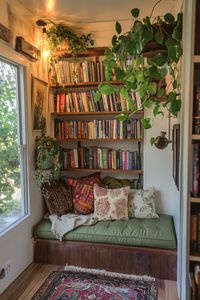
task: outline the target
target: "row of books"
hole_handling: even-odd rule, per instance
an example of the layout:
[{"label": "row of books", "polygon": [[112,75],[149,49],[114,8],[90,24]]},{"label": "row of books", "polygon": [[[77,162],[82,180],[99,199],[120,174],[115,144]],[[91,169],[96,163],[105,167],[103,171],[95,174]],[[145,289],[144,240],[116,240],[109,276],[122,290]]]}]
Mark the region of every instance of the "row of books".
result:
[{"label": "row of books", "polygon": [[[105,81],[105,70],[103,62],[104,58],[104,56],[99,56],[95,57],[92,57],[87,59],[74,61],[69,59],[67,60],[60,60],[54,64],[54,68],[53,70],[54,74],[50,75],[54,78],[56,78],[56,81],[61,84],[64,83],[90,82]],[[115,79],[113,75],[112,80],[114,80]]]},{"label": "row of books", "polygon": [[193,197],[200,197],[200,141],[193,141],[192,146],[192,189],[191,193]]},{"label": "row of books", "polygon": [[93,169],[111,169],[115,170],[119,169],[126,170],[139,170],[141,166],[140,157],[138,151],[118,150],[111,149],[107,148],[91,147],[77,147],[79,148],[67,149],[62,149],[61,154],[61,163],[64,169],[72,168]]},{"label": "row of books", "polygon": [[141,122],[137,119],[130,119],[126,121],[119,121],[115,119],[113,120],[103,120],[81,121],[66,121],[58,119],[55,119],[54,125],[55,125],[54,133],[57,140],[61,140],[63,141],[69,139],[134,139],[141,138],[142,134]]},{"label": "row of books", "polygon": [[193,134],[200,134],[200,86],[194,86],[194,90],[193,107]]},{"label": "row of books", "polygon": [[90,90],[88,91],[76,92],[60,93],[56,95],[54,106],[54,112],[86,112],[107,111],[111,112],[118,111],[127,111],[129,106],[136,106],[136,97],[135,93],[131,93],[132,102],[128,104],[128,102],[123,98],[119,92],[115,92],[110,95],[103,94],[98,102],[94,100],[95,90]]}]

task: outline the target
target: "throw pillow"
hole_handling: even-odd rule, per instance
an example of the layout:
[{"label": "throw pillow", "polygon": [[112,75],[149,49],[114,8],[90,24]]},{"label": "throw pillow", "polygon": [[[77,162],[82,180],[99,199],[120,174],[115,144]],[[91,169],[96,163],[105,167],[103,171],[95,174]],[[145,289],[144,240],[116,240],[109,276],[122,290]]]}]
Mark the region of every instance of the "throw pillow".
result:
[{"label": "throw pillow", "polygon": [[55,214],[59,216],[61,216],[67,213],[72,212],[73,208],[72,196],[71,191],[71,187],[67,188],[65,183],[60,181],[57,182],[50,185],[47,183],[42,186],[42,194],[50,214]]},{"label": "throw pillow", "polygon": [[154,187],[153,187],[146,190],[138,189],[140,190],[130,190],[129,196],[128,209],[129,213],[129,217],[142,218],[157,218],[159,217],[157,213],[156,212],[155,203],[156,199],[156,195]]},{"label": "throw pillow", "polygon": [[85,214],[89,214],[93,212],[94,210],[94,194],[93,190],[94,186],[95,183],[100,184],[101,184],[101,180],[99,176],[89,176],[81,179],[77,179],[69,178],[66,180],[68,184],[72,186],[72,188],[74,211],[76,213]]},{"label": "throw pillow", "polygon": [[128,196],[130,188],[128,187],[121,188],[117,189],[106,189],[95,184],[94,187],[94,217],[98,219],[99,220],[127,220],[128,218],[128,210],[127,206],[128,202]]},{"label": "throw pillow", "polygon": [[125,187],[129,186],[131,189],[131,181],[127,179],[119,179],[109,176],[105,177],[102,181],[102,185],[103,183],[104,187],[111,189],[122,188],[120,187]]}]

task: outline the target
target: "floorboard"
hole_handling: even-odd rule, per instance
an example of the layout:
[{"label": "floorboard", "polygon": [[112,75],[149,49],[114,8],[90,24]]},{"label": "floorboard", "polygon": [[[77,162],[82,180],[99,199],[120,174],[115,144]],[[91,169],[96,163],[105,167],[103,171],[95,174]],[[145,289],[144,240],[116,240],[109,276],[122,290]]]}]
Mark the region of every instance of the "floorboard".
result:
[{"label": "floorboard", "polygon": [[[42,264],[32,263],[13,283],[0,297],[1,300],[30,300],[31,298],[51,272],[60,268],[59,266],[53,265]],[[158,300],[178,300],[176,286],[176,281],[171,281],[159,281]]]}]

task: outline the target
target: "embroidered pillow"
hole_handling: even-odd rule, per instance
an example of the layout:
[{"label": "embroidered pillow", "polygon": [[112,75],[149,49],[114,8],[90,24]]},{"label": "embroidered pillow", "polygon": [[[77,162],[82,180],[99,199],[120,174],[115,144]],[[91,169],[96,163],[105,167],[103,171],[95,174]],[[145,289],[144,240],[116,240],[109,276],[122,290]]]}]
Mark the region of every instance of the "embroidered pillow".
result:
[{"label": "embroidered pillow", "polygon": [[55,214],[59,216],[61,216],[65,214],[73,211],[73,204],[72,200],[71,187],[67,188],[65,183],[60,181],[59,181],[55,183],[50,184],[52,185],[47,184],[47,183],[42,186],[42,194],[50,214]]},{"label": "embroidered pillow", "polygon": [[94,217],[98,219],[99,220],[127,220],[128,218],[128,210],[127,206],[128,202],[128,196],[130,188],[128,187],[121,188],[117,189],[106,189],[101,187],[96,184],[94,186]]},{"label": "embroidered pillow", "polygon": [[154,187],[153,187],[146,190],[138,189],[140,190],[130,190],[129,196],[128,209],[129,217],[142,218],[159,218],[158,214],[156,212],[155,203],[156,199],[156,195]]},{"label": "embroidered pillow", "polygon": [[66,180],[68,184],[72,186],[73,190],[72,192],[73,196],[73,201],[74,209],[75,213],[85,214],[89,214],[93,212],[94,210],[94,194],[93,190],[94,186],[95,183],[100,184],[101,180],[99,176],[89,176],[81,179],[77,179],[69,178]]}]

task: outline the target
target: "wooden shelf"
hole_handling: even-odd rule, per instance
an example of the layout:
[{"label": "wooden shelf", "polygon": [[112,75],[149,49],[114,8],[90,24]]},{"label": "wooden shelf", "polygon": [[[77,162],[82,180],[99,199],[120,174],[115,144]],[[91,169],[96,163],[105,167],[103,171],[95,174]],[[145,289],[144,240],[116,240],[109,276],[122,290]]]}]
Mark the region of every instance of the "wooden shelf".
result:
[{"label": "wooden shelf", "polygon": [[200,198],[196,197],[190,197],[189,200],[191,203],[200,203]]},{"label": "wooden shelf", "polygon": [[122,81],[97,81],[93,82],[84,82],[70,83],[54,84],[49,84],[49,87],[52,88],[64,88],[62,87],[71,88],[83,87],[92,86],[98,86],[100,84],[104,84],[108,83],[116,85],[121,85],[122,83]]},{"label": "wooden shelf", "polygon": [[192,139],[195,140],[200,140],[200,135],[198,134],[192,134]]},{"label": "wooden shelf", "polygon": [[189,258],[191,262],[192,261],[195,261],[200,262],[200,253],[192,253]]},{"label": "wooden shelf", "polygon": [[142,142],[143,140],[142,138],[132,139],[134,138],[130,139],[118,139],[120,138],[116,139],[107,138],[105,139],[82,139],[76,138],[78,139],[71,139],[59,140],[57,141],[64,142],[70,142],[74,141],[77,142],[81,141],[79,142],[86,141],[92,141],[107,142]]},{"label": "wooden shelf", "polygon": [[127,173],[139,175],[139,174],[143,174],[143,170],[130,170],[114,169],[98,169],[100,168],[96,169],[92,168],[93,169],[86,168],[88,169],[84,168],[86,169],[78,168],[69,168],[67,169],[61,169],[61,171],[78,172],[97,172],[114,173]]},{"label": "wooden shelf", "polygon": [[[97,56],[101,56],[105,55],[105,51],[109,48],[105,47],[88,47],[86,51],[81,51],[83,52],[78,53],[78,57],[82,57]],[[64,58],[72,58],[72,56],[68,51],[67,49],[63,49],[63,50],[54,51],[53,55],[56,56],[58,56]]]},{"label": "wooden shelf", "polygon": [[[121,115],[133,113],[131,112],[114,111],[113,112],[109,111],[98,111],[96,112],[52,112],[51,115],[54,116],[64,116],[81,115],[97,115],[101,116],[110,115],[116,115],[123,114]],[[142,110],[137,112],[136,111],[135,115],[142,114],[144,114],[144,111]]]}]

